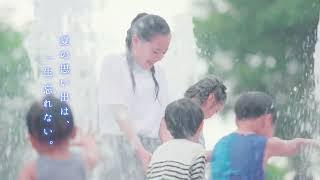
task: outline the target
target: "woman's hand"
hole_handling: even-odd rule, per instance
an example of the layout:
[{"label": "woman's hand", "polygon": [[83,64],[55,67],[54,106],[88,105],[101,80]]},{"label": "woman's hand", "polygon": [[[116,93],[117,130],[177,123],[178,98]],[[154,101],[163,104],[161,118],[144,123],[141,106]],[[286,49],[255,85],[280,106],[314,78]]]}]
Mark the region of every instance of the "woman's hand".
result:
[{"label": "woman's hand", "polygon": [[93,169],[96,165],[99,159],[99,153],[97,147],[95,138],[93,135],[84,133],[81,129],[77,128],[78,137],[70,144],[81,148],[83,152],[82,153],[83,157],[85,160],[86,165],[88,169]]},{"label": "woman's hand", "polygon": [[145,149],[143,146],[140,146],[140,147],[136,149],[136,154],[138,158],[141,162],[142,163],[145,174],[147,173],[148,168],[151,158],[152,154],[146,150]]}]

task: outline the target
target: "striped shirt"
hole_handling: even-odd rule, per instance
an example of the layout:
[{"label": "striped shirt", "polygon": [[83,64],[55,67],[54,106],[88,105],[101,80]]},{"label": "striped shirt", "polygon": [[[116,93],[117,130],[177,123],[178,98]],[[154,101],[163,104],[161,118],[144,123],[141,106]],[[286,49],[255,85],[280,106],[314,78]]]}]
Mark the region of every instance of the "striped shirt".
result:
[{"label": "striped shirt", "polygon": [[150,180],[201,180],[205,178],[205,151],[202,145],[193,142],[185,139],[175,139],[167,142],[158,147],[152,156],[149,166],[147,174],[147,179]]}]

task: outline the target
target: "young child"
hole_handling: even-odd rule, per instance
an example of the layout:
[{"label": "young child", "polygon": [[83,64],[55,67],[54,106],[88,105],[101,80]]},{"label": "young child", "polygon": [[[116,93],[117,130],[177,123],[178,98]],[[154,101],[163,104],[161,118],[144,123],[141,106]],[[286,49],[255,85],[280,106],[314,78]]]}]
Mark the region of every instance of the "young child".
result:
[{"label": "young child", "polygon": [[[226,91],[227,89],[223,82],[218,77],[211,75],[209,75],[188,88],[189,89],[185,92],[184,97],[189,98],[198,103],[199,103],[201,108],[204,113],[204,119],[209,119],[213,117],[213,116],[223,109],[225,103],[227,98],[227,93]],[[205,140],[203,135],[202,131],[199,139],[199,143],[201,143],[205,148]],[[206,162],[210,161],[212,153],[211,151],[207,151],[206,154]]]},{"label": "young child", "polygon": [[85,135],[87,136],[80,135],[79,141],[72,144],[78,145],[83,149],[83,154],[72,153],[69,149],[71,144],[70,140],[76,136],[76,130],[74,124],[73,116],[70,108],[66,103],[60,102],[60,100],[51,96],[46,96],[42,102],[37,102],[33,103],[26,117],[26,121],[29,135],[29,139],[34,150],[37,152],[38,156],[37,160],[29,162],[22,168],[20,175],[20,180],[86,180],[86,171],[94,167],[98,159],[95,141],[91,136]]},{"label": "young child", "polygon": [[147,180],[168,179],[203,179],[205,170],[205,151],[202,145],[196,142],[198,141],[203,124],[204,115],[199,105],[188,98],[182,98],[184,99],[177,100],[169,104],[166,108],[164,117],[167,127],[174,139],[167,141],[156,149],[152,156],[147,173]]},{"label": "young child", "polygon": [[237,180],[241,179],[250,180],[264,180],[264,166],[269,158],[273,156],[289,156],[298,153],[300,149],[309,145],[318,145],[317,141],[309,139],[298,138],[290,140],[283,140],[276,137],[272,137],[273,133],[273,124],[276,119],[276,112],[273,100],[270,96],[262,92],[248,92],[242,94],[236,102],[235,106],[236,122],[238,129],[234,132],[222,138],[215,146],[212,157],[211,175],[211,179],[218,180]]}]

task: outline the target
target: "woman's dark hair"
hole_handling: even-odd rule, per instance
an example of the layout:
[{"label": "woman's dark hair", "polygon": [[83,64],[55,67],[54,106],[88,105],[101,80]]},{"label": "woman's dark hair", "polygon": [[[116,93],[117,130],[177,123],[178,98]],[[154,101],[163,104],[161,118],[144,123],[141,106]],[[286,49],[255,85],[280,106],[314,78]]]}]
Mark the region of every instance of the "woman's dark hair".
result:
[{"label": "woman's dark hair", "polygon": [[226,87],[220,79],[214,76],[210,75],[202,79],[195,84],[193,85],[185,92],[184,97],[189,98],[193,98],[199,102],[201,106],[208,98],[209,95],[213,93],[216,101],[221,102],[225,102],[227,97],[226,89],[228,89]]},{"label": "woman's dark hair", "polygon": [[26,118],[26,122],[29,134],[34,137],[41,142],[51,144],[58,143],[68,138],[71,134],[73,130],[74,126],[73,116],[70,108],[67,104],[52,96],[45,96],[41,102],[34,102],[28,112]]},{"label": "woman's dark hair", "polygon": [[175,139],[184,139],[192,137],[197,131],[202,123],[204,118],[204,114],[202,110],[201,109],[200,105],[192,101],[192,100],[188,98],[184,98],[175,101],[169,104],[166,108],[165,113],[165,117],[164,117],[167,127],[171,134]]},{"label": "woman's dark hair", "polygon": [[[135,91],[135,88],[136,84],[133,72],[133,58],[131,54],[132,39],[133,35],[137,35],[142,41],[149,41],[154,37],[157,35],[166,35],[170,34],[170,30],[169,26],[165,20],[161,17],[157,15],[155,15],[144,13],[140,13],[132,20],[130,28],[127,31],[127,35],[125,40],[126,44],[127,52],[127,59],[129,67],[130,75],[132,83],[133,90]],[[157,80],[155,76],[155,69],[153,66],[150,70],[152,75],[153,80],[155,84],[155,89],[156,99],[157,99],[159,91],[159,85]]]}]

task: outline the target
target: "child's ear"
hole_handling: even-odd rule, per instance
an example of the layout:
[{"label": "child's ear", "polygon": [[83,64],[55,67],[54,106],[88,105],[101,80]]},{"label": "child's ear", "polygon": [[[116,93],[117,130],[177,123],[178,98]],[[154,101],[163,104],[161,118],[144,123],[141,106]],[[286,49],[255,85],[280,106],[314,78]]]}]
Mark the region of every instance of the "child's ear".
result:
[{"label": "child's ear", "polygon": [[274,132],[272,131],[274,130],[273,127],[273,121],[272,116],[271,114],[267,114],[265,115],[264,124],[264,129],[266,130],[266,134],[264,134],[268,137],[272,137]]},{"label": "child's ear", "polygon": [[215,101],[215,98],[213,93],[212,93],[210,94],[209,94],[208,98],[203,102],[201,106],[205,108],[206,109],[212,108],[211,107],[211,103]]},{"label": "child's ear", "polygon": [[133,35],[132,38],[132,45],[137,45],[140,40],[138,36],[137,35]]},{"label": "child's ear", "polygon": [[266,117],[265,123],[266,122],[268,126],[268,127],[272,127],[273,125],[273,118],[271,114],[267,114]]},{"label": "child's ear", "polygon": [[203,130],[204,122],[203,120],[202,122],[197,130],[196,134],[197,133],[199,133]]},{"label": "child's ear", "polygon": [[171,139],[173,139],[172,135],[171,134],[166,125],[165,119],[163,117],[160,123],[159,135],[162,142],[165,142]]},{"label": "child's ear", "polygon": [[192,139],[194,140],[192,141],[199,142],[200,134],[201,133],[203,129],[204,121],[202,121],[202,122],[199,126],[197,130]]},{"label": "child's ear", "polygon": [[31,144],[34,149],[38,149],[39,145],[39,144],[38,140],[34,137],[32,135],[28,134],[27,139],[28,137],[28,140]]},{"label": "child's ear", "polygon": [[210,102],[215,102],[215,97],[213,93],[209,94],[209,95],[206,101],[207,103]]}]

